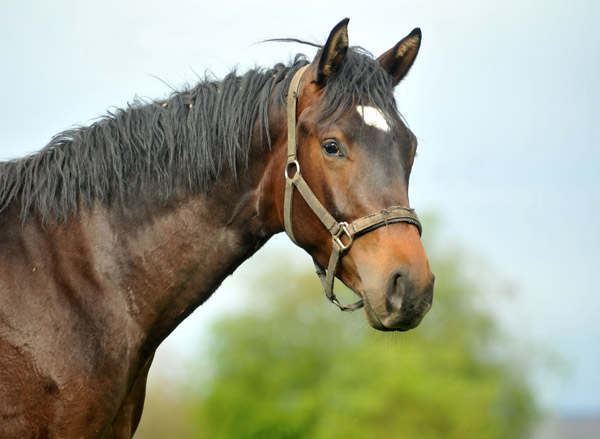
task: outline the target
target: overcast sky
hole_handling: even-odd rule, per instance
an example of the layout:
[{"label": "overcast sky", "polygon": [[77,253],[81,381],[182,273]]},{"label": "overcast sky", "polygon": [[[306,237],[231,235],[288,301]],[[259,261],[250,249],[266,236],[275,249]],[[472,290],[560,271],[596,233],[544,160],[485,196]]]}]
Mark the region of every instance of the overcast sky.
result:
[{"label": "overcast sky", "polygon": [[[600,3],[592,0],[394,1],[289,2],[270,0],[207,3],[200,1],[52,1],[3,0],[0,17],[0,46],[2,97],[0,104],[0,159],[15,158],[42,148],[53,135],[76,124],[88,124],[111,107],[122,107],[136,96],[160,98],[185,82],[193,82],[208,69],[218,76],[232,70],[286,62],[299,50],[314,55],[308,48],[282,44],[253,44],[271,37],[296,37],[322,43],[333,26],[344,17],[350,17],[349,41],[379,55],[419,25],[423,30],[423,43],[416,65],[397,91],[398,105],[421,144],[410,186],[411,205],[421,212],[434,212],[441,220],[440,240],[460,244],[493,269],[494,279],[511,285],[512,296],[498,299],[497,312],[514,333],[557,351],[571,362],[571,377],[552,389],[549,396],[564,413],[600,413],[600,322],[600,297],[596,274],[600,269],[598,220],[600,215],[600,86]],[[193,319],[206,318],[218,304],[212,306],[194,313]],[[292,249],[282,235],[269,245]],[[217,295],[227,296],[228,281]],[[190,336],[182,329],[180,339]]]}]

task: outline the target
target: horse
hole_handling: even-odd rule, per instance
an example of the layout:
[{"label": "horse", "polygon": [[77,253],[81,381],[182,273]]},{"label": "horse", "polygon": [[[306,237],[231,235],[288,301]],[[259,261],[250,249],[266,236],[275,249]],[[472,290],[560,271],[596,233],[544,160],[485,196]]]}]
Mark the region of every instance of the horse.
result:
[{"label": "horse", "polygon": [[[90,125],[61,132],[36,154],[0,163],[0,438],[131,438],[141,418],[147,376],[156,348],[190,313],[210,297],[222,281],[275,234],[284,231],[313,258],[327,297],[344,311],[363,307],[370,326],[383,331],[406,331],[417,326],[432,304],[434,279],[420,237],[422,224],[408,203],[408,182],[418,143],[398,111],[393,92],[415,61],[422,38],[418,27],[377,59],[361,48],[349,47],[346,18],[334,27],[312,61],[300,54],[288,63],[227,75],[221,80],[205,79],[162,100],[135,100],[124,109],[114,110]],[[357,294],[358,302],[346,306],[332,292],[336,277]]]}]

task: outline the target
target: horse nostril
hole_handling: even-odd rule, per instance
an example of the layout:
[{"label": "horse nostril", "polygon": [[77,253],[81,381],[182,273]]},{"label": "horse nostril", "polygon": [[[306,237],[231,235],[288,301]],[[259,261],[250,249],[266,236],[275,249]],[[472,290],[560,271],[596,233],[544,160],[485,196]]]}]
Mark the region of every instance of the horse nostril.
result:
[{"label": "horse nostril", "polygon": [[386,299],[386,304],[389,311],[397,310],[401,308],[406,291],[407,273],[405,269],[397,269],[389,278]]},{"label": "horse nostril", "polygon": [[381,322],[386,328],[393,329],[407,330],[416,327],[431,307],[433,295],[434,276],[430,273],[427,280],[422,284],[416,276],[419,274],[414,272],[407,268],[400,268],[395,270],[388,278],[386,287],[385,308],[386,314],[381,317]]}]

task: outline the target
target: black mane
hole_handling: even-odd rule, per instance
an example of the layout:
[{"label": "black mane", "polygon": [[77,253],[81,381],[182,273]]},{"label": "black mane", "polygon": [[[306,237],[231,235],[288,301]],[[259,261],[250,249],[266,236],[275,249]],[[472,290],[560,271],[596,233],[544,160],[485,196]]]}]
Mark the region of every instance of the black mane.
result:
[{"label": "black mane", "polygon": [[[303,55],[298,55],[290,65],[279,64],[270,69],[254,69],[241,76],[231,73],[220,81],[204,80],[192,88],[173,93],[167,100],[151,101],[136,100],[125,109],[110,113],[91,125],[62,132],[56,136],[39,152],[21,159],[0,163],[0,213],[15,201],[21,204],[21,215],[24,220],[33,211],[45,218],[53,217],[59,219],[77,213],[78,207],[98,202],[108,205],[125,205],[142,194],[164,201],[183,188],[195,191],[207,191],[226,168],[236,173],[240,166],[247,166],[256,121],[270,146],[268,119],[269,100],[276,84],[285,81],[276,98],[283,103],[292,74],[308,62]],[[387,112],[396,111],[391,80],[370,55],[359,49],[350,49],[342,67],[328,83],[323,96],[325,102],[323,118],[340,116],[357,104],[373,104]]]}]

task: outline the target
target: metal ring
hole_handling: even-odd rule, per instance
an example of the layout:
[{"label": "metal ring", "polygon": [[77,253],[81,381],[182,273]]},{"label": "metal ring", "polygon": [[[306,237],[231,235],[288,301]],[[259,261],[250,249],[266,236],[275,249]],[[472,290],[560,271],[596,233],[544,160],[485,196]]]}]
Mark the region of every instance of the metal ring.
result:
[{"label": "metal ring", "polygon": [[[336,234],[332,236],[333,240],[339,247],[341,252],[345,252],[353,243],[354,237],[348,229],[349,224],[346,222],[340,222],[339,225],[340,229]],[[345,233],[349,239],[348,242],[345,246],[341,240],[341,236]]]},{"label": "metal ring", "polygon": [[291,164],[296,166],[296,173],[299,174],[300,172],[300,166],[298,161],[296,160],[292,161],[294,162],[288,162],[286,165],[284,174],[286,179],[289,179],[288,170]]}]

